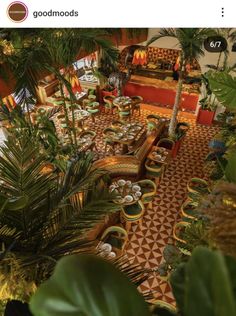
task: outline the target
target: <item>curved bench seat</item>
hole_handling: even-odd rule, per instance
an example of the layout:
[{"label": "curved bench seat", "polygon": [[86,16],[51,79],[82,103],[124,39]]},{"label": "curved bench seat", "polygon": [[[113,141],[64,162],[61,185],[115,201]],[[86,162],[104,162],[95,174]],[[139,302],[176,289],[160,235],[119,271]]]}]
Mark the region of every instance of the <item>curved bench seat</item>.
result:
[{"label": "curved bench seat", "polygon": [[165,127],[165,123],[160,121],[158,128],[156,132],[144,138],[143,143],[137,150],[134,155],[121,155],[109,156],[102,159],[98,160],[93,163],[93,168],[107,170],[110,174],[111,177],[115,177],[122,176],[131,177],[138,181],[144,171],[144,165],[146,158],[151,150],[152,146],[156,143]]},{"label": "curved bench seat", "polygon": [[123,155],[121,156],[112,156],[106,157],[97,161],[93,163],[93,168],[106,170],[109,172],[112,177],[121,176],[125,176],[132,177],[136,178],[139,175],[140,171],[140,164],[139,160],[135,157],[133,156]]}]

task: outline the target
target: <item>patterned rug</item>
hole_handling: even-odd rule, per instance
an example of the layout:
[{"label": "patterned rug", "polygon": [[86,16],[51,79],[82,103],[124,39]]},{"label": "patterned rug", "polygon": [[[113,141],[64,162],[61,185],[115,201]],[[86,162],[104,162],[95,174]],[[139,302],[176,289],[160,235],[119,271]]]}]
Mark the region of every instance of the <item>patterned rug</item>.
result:
[{"label": "patterned rug", "polygon": [[[129,242],[126,251],[130,261],[143,267],[154,269],[162,262],[162,253],[166,244],[173,243],[172,234],[173,227],[179,216],[180,207],[186,197],[186,186],[189,179],[193,177],[205,177],[204,172],[204,160],[208,152],[208,143],[218,131],[218,127],[211,127],[199,125],[195,123],[195,117],[182,112],[178,120],[188,122],[191,126],[179,152],[176,158],[172,160],[165,172],[157,191],[157,195],[153,203],[153,208],[146,210],[143,221],[142,226],[132,225],[129,235]],[[95,131],[97,133],[96,140],[96,144],[98,149],[97,156],[99,159],[110,153],[104,153],[104,144],[102,134],[103,129],[110,126],[112,121],[118,118],[116,114],[103,114],[97,117],[94,124],[90,118],[85,122],[86,129]],[[156,299],[161,299],[170,303],[174,303],[173,296],[169,284],[161,279],[154,272],[150,279],[144,283],[141,288],[141,292],[152,290]],[[135,115],[131,121],[140,121],[145,124],[147,114],[155,113],[161,116],[170,117],[171,110],[165,110],[164,108],[142,106],[141,116]]]}]

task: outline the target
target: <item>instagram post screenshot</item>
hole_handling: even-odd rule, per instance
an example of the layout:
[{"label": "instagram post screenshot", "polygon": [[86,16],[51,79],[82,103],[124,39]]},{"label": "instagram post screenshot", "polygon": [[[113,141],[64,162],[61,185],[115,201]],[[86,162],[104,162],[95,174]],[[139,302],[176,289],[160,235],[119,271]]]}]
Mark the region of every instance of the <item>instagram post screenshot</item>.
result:
[{"label": "instagram post screenshot", "polygon": [[45,2],[1,0],[0,7],[0,316],[236,316],[236,17],[236,3],[229,0],[188,2],[184,0],[165,2],[150,0],[146,2],[128,1],[109,2],[105,0],[82,2],[71,0],[60,2],[54,0]]}]

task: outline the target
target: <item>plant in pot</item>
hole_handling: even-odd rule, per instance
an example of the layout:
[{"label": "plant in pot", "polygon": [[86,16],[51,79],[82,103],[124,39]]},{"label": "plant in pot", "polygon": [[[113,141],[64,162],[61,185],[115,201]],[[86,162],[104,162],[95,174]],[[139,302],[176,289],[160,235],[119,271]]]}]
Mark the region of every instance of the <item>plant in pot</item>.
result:
[{"label": "plant in pot", "polygon": [[211,90],[209,86],[209,82],[206,76],[202,75],[202,80],[204,92],[204,97],[199,101],[200,105],[196,121],[200,124],[205,125],[211,126],[213,122],[215,115],[215,111],[217,106],[216,103],[216,97],[213,95]]},{"label": "plant in pot", "polygon": [[188,123],[184,122],[178,122],[175,129],[175,133],[173,139],[175,142],[175,144],[172,150],[172,156],[174,159],[177,155],[180,149],[181,144],[189,128],[190,127]]}]

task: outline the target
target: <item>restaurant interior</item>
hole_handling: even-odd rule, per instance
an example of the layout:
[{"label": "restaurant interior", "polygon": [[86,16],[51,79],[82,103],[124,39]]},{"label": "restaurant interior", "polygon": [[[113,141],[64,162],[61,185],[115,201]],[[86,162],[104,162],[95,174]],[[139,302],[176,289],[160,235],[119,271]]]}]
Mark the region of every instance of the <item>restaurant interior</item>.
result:
[{"label": "restaurant interior", "polygon": [[235,315],[236,311],[236,237],[236,50],[236,29],[215,29],[185,28],[166,29],[154,28],[124,29],[0,29],[0,278],[0,315],[32,315],[36,316],[63,315],[89,315],[93,316],[112,315],[178,315],[182,316],[205,315]]}]

